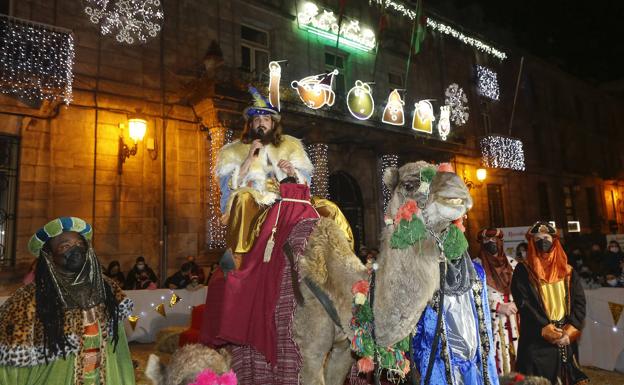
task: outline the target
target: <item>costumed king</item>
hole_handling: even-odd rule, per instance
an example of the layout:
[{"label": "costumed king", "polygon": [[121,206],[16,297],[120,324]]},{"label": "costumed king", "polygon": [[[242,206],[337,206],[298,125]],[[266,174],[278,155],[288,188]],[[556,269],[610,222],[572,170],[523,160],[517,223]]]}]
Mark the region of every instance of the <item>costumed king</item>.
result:
[{"label": "costumed king", "polygon": [[132,303],[115,282],[102,274],[102,270],[91,244],[92,227],[83,220],[75,217],[61,217],[50,222],[34,234],[28,244],[29,251],[38,258],[35,271],[35,282],[18,289],[0,308],[0,385],[102,385],[134,385],[134,371],[122,321],[131,313]]}]

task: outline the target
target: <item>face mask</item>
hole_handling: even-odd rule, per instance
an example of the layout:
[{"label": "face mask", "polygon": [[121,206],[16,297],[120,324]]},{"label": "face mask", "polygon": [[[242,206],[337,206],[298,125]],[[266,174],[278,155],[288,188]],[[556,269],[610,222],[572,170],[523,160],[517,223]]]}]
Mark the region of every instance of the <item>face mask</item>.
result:
[{"label": "face mask", "polygon": [[550,251],[552,247],[552,242],[546,239],[540,239],[535,242],[535,244],[539,251],[546,252]]},{"label": "face mask", "polygon": [[145,267],[145,265],[143,264],[138,264],[137,267],[138,270],[143,270]]},{"label": "face mask", "polygon": [[616,280],[618,279],[611,279],[607,281],[607,284],[612,287],[618,286],[617,285],[618,281]]},{"label": "face mask", "polygon": [[86,261],[86,250],[79,246],[73,246],[63,254],[65,261],[64,268],[69,271],[75,273],[80,272]]},{"label": "face mask", "polygon": [[576,261],[576,265],[578,266],[582,266],[583,265],[583,261],[584,260],[580,259]]},{"label": "face mask", "polygon": [[618,247],[610,247],[609,250],[613,253],[617,253],[619,251]]},{"label": "face mask", "polygon": [[485,251],[492,255],[496,255],[498,252],[498,247],[496,243],[494,242],[488,242],[484,244],[484,247]]}]

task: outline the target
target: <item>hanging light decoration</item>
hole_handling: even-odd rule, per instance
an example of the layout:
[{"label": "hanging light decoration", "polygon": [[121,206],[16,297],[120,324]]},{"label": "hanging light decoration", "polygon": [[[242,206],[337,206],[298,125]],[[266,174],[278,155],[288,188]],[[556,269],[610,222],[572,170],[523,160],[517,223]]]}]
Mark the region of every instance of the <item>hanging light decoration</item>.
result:
[{"label": "hanging light decoration", "polygon": [[354,87],[347,93],[347,106],[351,115],[360,120],[366,120],[370,118],[374,112],[374,100],[372,96],[372,92],[370,87],[367,83],[357,80]]},{"label": "hanging light decoration", "polygon": [[270,75],[269,86],[269,100],[271,105],[279,112],[281,108],[280,103],[280,92],[281,68],[280,64],[276,61],[269,62],[269,71]]},{"label": "hanging light decoration", "polygon": [[72,31],[19,19],[0,14],[0,92],[33,101],[61,99],[68,105],[72,99],[73,64],[74,60],[74,41]]},{"label": "hanging light decoration", "polygon": [[483,96],[492,100],[499,100],[499,85],[497,77],[497,73],[492,70],[484,66],[476,65],[477,77],[477,89],[479,94]]},{"label": "hanging light decoration", "polygon": [[481,138],[480,143],[482,158],[482,164],[487,167],[492,168],[509,169],[521,171],[525,170],[525,162],[523,148],[523,144],[521,140],[500,135],[490,135],[485,137]]},{"label": "hanging light decoration", "polygon": [[383,205],[384,213],[386,212],[388,203],[391,197],[392,192],[389,190],[383,182],[383,176],[385,172],[388,168],[398,168],[398,163],[399,159],[398,155],[394,154],[386,154],[381,156],[379,164],[379,175],[382,186],[383,201]]},{"label": "hanging light decoration", "polygon": [[100,25],[100,30],[103,35],[115,34],[115,39],[120,43],[132,44],[137,43],[144,43],[157,36],[161,30],[161,25],[164,18],[164,14],[160,0],[118,0],[113,2],[108,0],[85,0],[87,4],[84,10],[92,23]]},{"label": "hanging light decoration", "polygon": [[382,122],[388,124],[399,126],[403,126],[405,122],[404,111],[404,103],[398,90],[394,89],[390,94],[382,116]]},{"label": "hanging light decoration", "polygon": [[223,145],[232,141],[233,131],[222,127],[215,127],[210,129],[210,136],[211,140],[207,142],[208,148],[207,147],[208,175],[208,182],[206,187],[208,200],[207,205],[208,217],[206,221],[206,242],[209,249],[220,249],[225,247],[226,226],[222,224],[221,219],[220,199],[221,193],[218,181],[216,175],[216,162],[219,151]]},{"label": "hanging light decoration", "polygon": [[311,109],[318,109],[326,105],[329,106],[333,106],[335,99],[335,94],[333,90],[333,82],[334,76],[338,75],[339,71],[335,69],[331,72],[318,75],[309,76],[297,81],[298,80],[291,82],[291,87],[296,90],[301,100]]},{"label": "hanging light decoration", "polygon": [[462,126],[468,121],[469,113],[468,101],[464,90],[455,83],[453,83],[446,88],[445,95],[445,105],[450,106],[450,120],[457,126]]},{"label": "hanging light decoration", "polygon": [[315,143],[307,146],[310,159],[314,167],[311,186],[311,195],[323,198],[329,198],[329,180],[328,157],[328,145],[324,143]]},{"label": "hanging light decoration", "polygon": [[440,137],[445,141],[450,132],[450,106],[442,106],[440,109],[440,117],[438,121],[438,125],[437,126]]},{"label": "hanging light decoration", "polygon": [[426,133],[431,134],[433,130],[433,122],[435,119],[433,107],[429,100],[421,100],[415,104],[415,109],[413,115],[412,129],[416,131],[422,132]]}]

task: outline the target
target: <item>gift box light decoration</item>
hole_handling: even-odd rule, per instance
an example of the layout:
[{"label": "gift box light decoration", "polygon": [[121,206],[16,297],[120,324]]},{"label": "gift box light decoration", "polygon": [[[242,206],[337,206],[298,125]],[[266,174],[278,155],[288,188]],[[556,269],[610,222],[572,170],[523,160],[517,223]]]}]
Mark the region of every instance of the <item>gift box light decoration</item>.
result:
[{"label": "gift box light decoration", "polygon": [[421,100],[415,104],[415,109],[413,115],[412,128],[413,130],[430,134],[432,133],[433,122],[435,119],[433,107],[429,100]]},{"label": "gift box light decoration", "polygon": [[280,111],[280,91],[279,87],[281,78],[281,67],[278,61],[273,61],[269,63],[269,71],[270,75],[269,86],[269,100],[272,106],[278,110],[276,111]]},{"label": "gift box light decoration", "polygon": [[374,111],[374,101],[370,85],[359,80],[357,80],[354,87],[350,89],[347,95],[347,106],[351,115],[360,120],[366,120],[370,118]]},{"label": "gift box light decoration", "polygon": [[360,26],[359,21],[345,16],[342,17],[342,25],[339,25],[339,17],[330,10],[320,8],[315,4],[311,2],[305,2],[297,16],[297,19],[299,27],[312,33],[330,40],[335,44],[338,40],[338,44],[364,51],[370,51],[375,48],[376,42],[375,33],[369,28]]},{"label": "gift box light decoration", "polygon": [[405,122],[404,111],[404,105],[405,103],[402,99],[398,89],[394,89],[390,94],[382,116],[382,122],[387,124],[399,126],[403,126]]},{"label": "gift box light decoration", "polygon": [[497,78],[497,73],[492,70],[484,66],[476,65],[477,77],[477,89],[479,94],[485,97],[495,101],[499,99],[499,86]]},{"label": "gift box light decoration", "polygon": [[445,105],[450,106],[450,120],[457,126],[462,126],[468,121],[469,115],[469,110],[467,97],[463,89],[455,83],[448,86],[445,92]]},{"label": "gift box light decoration", "polygon": [[115,39],[120,43],[125,43],[131,45],[135,43],[145,43],[150,39],[155,37],[159,34],[164,17],[161,0],[119,0],[115,1],[105,0],[85,0],[86,5],[84,10],[92,23],[100,25],[100,31],[102,35],[115,34]]},{"label": "gift box light decoration", "polygon": [[333,106],[335,99],[335,94],[333,90],[333,82],[334,76],[340,72],[336,69],[331,72],[318,75],[309,76],[297,81],[293,81],[291,85],[297,92],[301,100],[311,109],[318,109],[326,105],[329,106]]},{"label": "gift box light decoration", "polygon": [[525,163],[522,140],[499,135],[490,135],[480,139],[480,146],[482,157],[482,163],[485,167],[516,170],[521,171],[525,170]]},{"label": "gift box light decoration", "polygon": [[442,106],[440,109],[440,115],[437,126],[439,134],[442,140],[446,140],[450,132],[450,106]]},{"label": "gift box light decoration", "polygon": [[0,92],[33,101],[61,99],[68,105],[72,99],[72,91],[74,52],[74,39],[71,31],[64,29],[19,19],[0,14],[0,81]]}]

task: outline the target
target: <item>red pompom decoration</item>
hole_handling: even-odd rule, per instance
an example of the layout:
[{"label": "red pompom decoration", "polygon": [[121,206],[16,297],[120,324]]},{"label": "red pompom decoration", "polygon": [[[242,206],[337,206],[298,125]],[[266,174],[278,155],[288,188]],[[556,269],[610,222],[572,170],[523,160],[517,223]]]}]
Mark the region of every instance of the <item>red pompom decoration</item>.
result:
[{"label": "red pompom decoration", "polygon": [[361,280],[359,281],[358,281],[352,285],[352,294],[356,295],[354,294],[360,293],[366,295],[368,294],[370,286],[369,287],[369,282],[365,280]]},{"label": "red pompom decoration", "polygon": [[373,360],[369,357],[364,357],[360,359],[357,362],[358,371],[362,373],[369,373],[373,371],[374,369],[374,364]]}]

